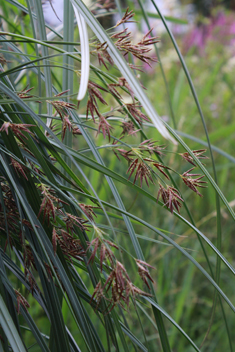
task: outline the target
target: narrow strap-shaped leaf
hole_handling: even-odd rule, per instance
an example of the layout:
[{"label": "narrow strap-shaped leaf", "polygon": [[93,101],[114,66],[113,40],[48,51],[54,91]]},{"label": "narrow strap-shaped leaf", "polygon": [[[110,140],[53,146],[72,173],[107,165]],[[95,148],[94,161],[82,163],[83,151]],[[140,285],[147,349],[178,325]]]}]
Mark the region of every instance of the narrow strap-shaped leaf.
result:
[{"label": "narrow strap-shaped leaf", "polygon": [[[42,5],[41,1],[35,0],[34,3],[36,8],[36,12],[38,21],[39,35],[41,40],[43,41],[47,39],[46,35],[45,24],[42,7]],[[45,78],[46,92],[47,96],[52,96],[52,90],[51,71],[50,66],[48,61],[44,60],[45,69],[44,70]],[[41,48],[43,56],[48,56],[48,50],[49,49],[44,46]],[[52,106],[48,102],[47,107],[48,115],[52,115]],[[47,120],[48,127],[50,123],[50,119]]]},{"label": "narrow strap-shaped leaf", "polygon": [[83,99],[86,93],[88,84],[89,76],[90,62],[89,43],[88,34],[87,30],[86,23],[82,15],[78,12],[77,8],[73,5],[79,31],[80,38],[81,52],[81,76],[79,89],[77,99],[79,101]]},{"label": "narrow strap-shaped leaf", "polygon": [[[35,323],[28,311],[21,305],[20,306],[20,311],[28,325],[38,344],[43,352],[50,352],[41,333]],[[16,300],[15,294],[12,287],[10,282],[5,277],[5,285],[10,295]]]},{"label": "narrow strap-shaped leaf", "polygon": [[12,319],[8,311],[4,301],[1,295],[0,296],[0,323],[5,333],[14,352],[26,352],[26,350],[16,329]]}]

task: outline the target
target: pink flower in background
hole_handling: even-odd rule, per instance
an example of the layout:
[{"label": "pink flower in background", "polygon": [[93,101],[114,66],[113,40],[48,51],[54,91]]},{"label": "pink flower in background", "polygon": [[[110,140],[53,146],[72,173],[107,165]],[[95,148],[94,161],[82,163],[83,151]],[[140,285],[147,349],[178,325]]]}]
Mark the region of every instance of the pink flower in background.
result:
[{"label": "pink flower in background", "polygon": [[235,18],[233,13],[227,14],[223,12],[218,12],[217,15],[211,18],[209,23],[207,24],[194,25],[193,29],[190,32],[184,39],[184,52],[187,52],[190,48],[194,46],[198,48],[201,54],[203,53],[206,45],[208,41],[215,41],[222,43],[229,46],[234,44],[235,38]]}]

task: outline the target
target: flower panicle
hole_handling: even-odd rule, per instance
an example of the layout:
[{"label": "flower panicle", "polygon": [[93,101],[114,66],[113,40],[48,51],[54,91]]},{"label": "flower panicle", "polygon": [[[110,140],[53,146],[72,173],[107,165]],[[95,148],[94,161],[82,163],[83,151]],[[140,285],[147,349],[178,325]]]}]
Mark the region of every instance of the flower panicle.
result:
[{"label": "flower panicle", "polygon": [[[159,155],[164,154],[160,151],[166,148],[162,145],[158,146],[154,144],[157,142],[154,142],[150,139],[142,142],[138,147],[127,150],[120,148],[113,148],[113,152],[117,157],[120,161],[119,155],[126,159],[130,163],[129,167],[127,171],[129,174],[128,181],[134,172],[135,174],[133,183],[134,185],[139,178],[141,188],[144,180],[149,188],[149,181],[154,184],[153,176],[157,176],[153,168],[153,167],[157,168],[168,180],[169,178],[168,174],[164,171],[170,169],[170,168],[163,164],[154,160],[151,156],[154,152]],[[149,156],[144,155],[144,152],[147,152]],[[114,145],[117,143],[113,143]]]},{"label": "flower panicle", "polygon": [[98,104],[97,99],[104,105],[108,105],[104,98],[103,97],[100,91],[107,92],[108,92],[107,89],[106,89],[94,82],[90,81],[88,83],[88,91],[89,99],[88,97],[87,107],[86,116],[88,119],[89,110],[90,112],[93,120],[95,123],[95,112],[97,116],[100,114],[98,110]]},{"label": "flower panicle", "polygon": [[154,166],[169,180],[169,176],[168,175],[164,170],[164,169],[166,170],[171,169],[165,165],[162,164],[158,162],[154,162],[153,165]]},{"label": "flower panicle", "polygon": [[96,309],[97,309],[101,301],[101,299],[105,297],[104,290],[103,290],[101,282],[99,281],[94,290],[93,295],[92,295],[89,303],[91,304],[94,299],[96,299]]},{"label": "flower panicle", "polygon": [[96,45],[96,49],[91,53],[97,53],[98,61],[101,66],[103,64],[108,71],[109,69],[106,63],[109,63],[112,67],[114,64],[114,62],[112,58],[108,52],[107,50],[108,46],[109,45],[105,42],[101,43],[99,43]]},{"label": "flower panicle", "polygon": [[117,245],[110,241],[105,239],[99,236],[94,239],[88,244],[87,251],[91,250],[92,248],[92,252],[90,257],[88,261],[88,265],[90,262],[93,263],[96,255],[99,249],[100,257],[99,256],[100,261],[100,269],[102,273],[103,268],[103,264],[107,262],[107,259],[113,266],[115,257],[113,251],[108,247],[112,247],[118,249],[120,248]]},{"label": "flower panicle", "polygon": [[105,116],[105,117],[99,113],[98,112],[99,122],[97,134],[101,133],[101,131],[105,140],[106,135],[108,136],[109,142],[111,138],[111,130],[113,130],[113,127],[108,123],[107,118],[110,116]]},{"label": "flower panicle", "polygon": [[59,100],[47,100],[47,103],[51,104],[54,108],[60,117],[62,121],[63,119],[63,117],[68,115],[69,112],[70,114],[70,110],[74,110],[76,107],[76,105],[65,101]]},{"label": "flower panicle", "polygon": [[61,140],[63,141],[65,137],[66,132],[68,129],[70,133],[71,131],[73,135],[82,135],[82,133],[80,129],[75,125],[71,121],[68,115],[67,115],[63,116],[62,130],[61,133]]},{"label": "flower panicle", "polygon": [[[204,154],[206,151],[206,149],[200,149],[198,150],[193,150],[192,152],[195,156],[196,157],[199,159],[210,159],[205,155]],[[191,164],[195,166],[196,166],[195,162],[192,156],[187,152],[180,154],[182,158]]]},{"label": "flower panicle", "polygon": [[23,306],[26,310],[27,312],[29,307],[30,309],[30,305],[23,295],[17,290],[14,290],[16,295],[17,303],[17,309],[16,309],[18,316],[20,313],[20,307]]},{"label": "flower panicle", "polygon": [[[94,299],[96,299],[96,308],[98,307],[102,298],[110,303],[108,304],[106,310],[107,315],[116,305],[120,305],[125,310],[124,304],[129,309],[130,297],[133,297],[134,300],[137,295],[146,296],[151,297],[151,294],[143,291],[134,285],[131,280],[124,265],[117,260],[116,260],[114,265],[103,286],[100,281],[96,286],[90,302]],[[150,287],[147,279],[153,282],[153,280],[149,273],[147,267],[154,268],[145,262],[138,260],[136,260],[137,265],[140,276],[146,285]],[[111,293],[111,298],[107,298],[107,293],[110,289]]]},{"label": "flower panicle", "polygon": [[11,164],[19,177],[19,173],[20,174],[28,181],[28,179],[25,172],[27,171],[25,170],[27,170],[25,166],[21,164],[13,158],[11,156],[10,160],[11,158]]},{"label": "flower panicle", "polygon": [[139,125],[142,125],[143,120],[148,122],[150,121],[149,118],[139,109],[142,107],[141,105],[134,102],[135,103],[130,103],[125,105],[125,106],[130,114],[132,115]]},{"label": "flower panicle", "polygon": [[175,209],[178,213],[180,213],[180,209],[182,205],[182,203],[180,203],[185,201],[180,197],[179,191],[175,188],[170,186],[167,186],[167,188],[164,188],[159,182],[159,189],[157,197],[157,202],[161,196],[162,199],[164,204],[163,205],[167,207],[171,212],[172,214]]},{"label": "flower panicle", "polygon": [[[114,148],[113,151],[114,153],[120,162],[119,154],[121,156],[129,162],[133,161],[133,155],[134,155],[132,150],[128,150],[128,151],[124,149],[117,148],[116,151]],[[119,155],[117,153],[118,151]]]},{"label": "flower panicle", "polygon": [[149,152],[150,155],[154,153],[158,154],[160,156],[165,154],[161,151],[167,147],[164,145],[156,145],[157,141],[153,141],[152,139],[149,139],[142,142],[139,147],[140,150]]},{"label": "flower panicle", "polygon": [[29,130],[29,127],[33,127],[36,125],[28,124],[22,124],[10,123],[9,121],[5,121],[2,125],[0,129],[0,132],[6,132],[7,136],[9,134],[9,130],[11,130],[14,135],[23,143],[25,141],[22,139],[28,139],[25,133],[29,134],[32,136],[34,135],[32,131]]},{"label": "flower panicle", "polygon": [[67,231],[61,228],[57,229],[53,228],[52,240],[53,250],[55,255],[56,253],[57,245],[58,243],[63,253],[67,259],[71,262],[72,262],[71,258],[74,258],[78,260],[82,260],[80,259],[85,256],[86,253],[79,239],[75,238]]},{"label": "flower panicle", "polygon": [[150,289],[150,286],[147,279],[149,279],[153,284],[154,282],[154,281],[150,274],[148,269],[146,268],[149,267],[155,269],[154,267],[147,263],[141,260],[136,260],[136,263],[138,268],[138,272],[140,276],[140,277],[149,289]]},{"label": "flower panicle", "polygon": [[48,186],[47,186],[43,184],[39,185],[39,188],[43,197],[41,205],[39,210],[38,217],[39,218],[42,212],[43,214],[43,223],[47,217],[48,225],[52,219],[54,222],[56,219],[56,215],[57,211],[59,211],[61,207],[61,204],[68,204],[64,201],[53,195],[55,194],[52,193],[55,193],[53,189]]},{"label": "flower panicle", "polygon": [[142,160],[138,158],[137,158],[133,161],[132,162],[127,171],[127,173],[130,172],[130,174],[128,179],[128,181],[135,170],[135,177],[133,183],[134,185],[139,177],[140,181],[140,185],[142,188],[143,181],[144,179],[146,183],[149,188],[149,180],[153,185],[154,183],[154,181],[152,177],[152,171],[148,164],[148,162],[152,162],[152,160],[150,159],[146,159],[146,158]]},{"label": "flower panicle", "polygon": [[120,138],[121,138],[126,135],[135,135],[136,137],[136,133],[140,131],[140,129],[136,130],[134,125],[132,121],[124,121],[121,126],[122,128],[122,132],[120,136]]},{"label": "flower panicle", "polygon": [[[28,93],[35,88],[34,87],[28,88],[27,87],[25,88],[21,91],[17,93],[18,97],[22,99],[27,99],[34,98],[35,96],[31,94]],[[37,103],[41,103],[41,101],[36,101]]]},{"label": "flower panicle", "polygon": [[[197,187],[204,188],[206,188],[205,184],[208,182],[200,180],[206,175],[204,175],[193,173],[190,174],[191,171],[195,169],[195,167],[192,168],[182,174],[182,176],[181,176],[183,181],[186,185],[188,187],[194,192],[200,196],[201,198],[202,196],[202,194],[198,191]],[[195,178],[192,177],[197,177]]]},{"label": "flower panicle", "polygon": [[155,44],[159,41],[158,37],[149,37],[153,29],[150,29],[139,42],[135,43],[137,44],[132,43],[132,39],[131,32],[128,32],[127,29],[125,29],[116,33],[111,36],[112,39],[117,40],[114,42],[115,46],[119,49],[123,56],[125,56],[129,53],[141,61],[147,64],[151,67],[151,62],[156,62],[158,61],[157,57],[150,55],[149,54],[152,49],[148,46]]},{"label": "flower panicle", "polygon": [[135,14],[134,14],[133,10],[129,11],[129,7],[128,7],[124,15],[121,20],[119,20],[115,26],[115,28],[122,24],[129,23],[134,23],[137,22],[131,19],[133,18]]},{"label": "flower panicle", "polygon": [[83,231],[88,230],[88,226],[86,224],[87,222],[88,221],[75,215],[73,215],[67,212],[65,212],[65,216],[64,219],[66,226],[67,231],[69,232],[69,230],[72,234],[75,233],[75,228],[77,228]]},{"label": "flower panicle", "polygon": [[159,38],[157,36],[153,37],[149,37],[153,30],[153,28],[151,28],[138,43],[138,44],[142,46],[146,46],[155,44],[159,42]]},{"label": "flower panicle", "polygon": [[88,205],[83,203],[79,203],[79,206],[81,209],[85,214],[89,220],[94,221],[94,217],[97,217],[96,212],[95,214],[94,209],[99,209],[99,207],[97,206]]}]

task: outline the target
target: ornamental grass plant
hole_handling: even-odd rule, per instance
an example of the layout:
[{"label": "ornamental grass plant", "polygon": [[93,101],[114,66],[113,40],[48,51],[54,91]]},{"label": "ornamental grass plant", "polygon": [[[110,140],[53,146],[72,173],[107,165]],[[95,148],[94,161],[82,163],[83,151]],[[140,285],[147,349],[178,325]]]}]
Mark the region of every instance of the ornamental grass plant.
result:
[{"label": "ornamental grass plant", "polygon": [[[146,13],[144,4],[141,0],[125,9],[120,2],[98,1],[88,7],[80,0],[64,0],[64,19],[57,28],[52,28],[44,22],[43,6],[53,6],[53,1],[6,0],[0,3],[0,239],[0,351],[50,351],[54,352],[99,351],[221,351],[233,351],[234,308],[233,287],[235,270],[233,255],[234,204],[233,177],[234,159],[231,143],[226,151],[210,142],[223,138],[229,141],[234,133],[234,124],[231,120],[232,104],[225,120],[231,124],[218,129],[216,121],[203,115],[204,107],[201,103],[213,89],[225,59],[214,70],[198,96],[186,63],[191,67],[190,58],[184,59],[175,39],[157,5],[153,2],[157,14]],[[159,51],[159,37],[149,22],[153,16],[164,24],[170,42],[163,41]],[[174,49],[178,63],[165,69],[160,55],[165,45]],[[135,35],[127,28],[132,23],[146,22],[147,32]],[[233,94],[231,77],[223,71],[227,97]],[[104,28],[101,24],[104,18],[111,28]],[[181,25],[185,20],[167,18]],[[201,84],[200,72],[196,84]],[[110,20],[114,14],[117,21]]]}]

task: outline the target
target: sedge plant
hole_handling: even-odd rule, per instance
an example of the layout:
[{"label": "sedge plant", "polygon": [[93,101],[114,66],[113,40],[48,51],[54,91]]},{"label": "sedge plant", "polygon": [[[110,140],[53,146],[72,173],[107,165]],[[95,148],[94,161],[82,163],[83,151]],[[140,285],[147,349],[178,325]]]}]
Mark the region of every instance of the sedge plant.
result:
[{"label": "sedge plant", "polygon": [[[4,351],[170,351],[177,350],[176,338],[185,351],[202,351],[215,323],[215,310],[219,309],[228,347],[232,352],[231,326],[235,308],[220,278],[221,263],[229,275],[234,275],[235,269],[221,250],[220,206],[222,202],[234,222],[235,213],[217,184],[216,169],[212,177],[206,165],[213,156],[209,136],[207,140],[208,151],[203,145],[193,150],[185,143],[176,130],[159,117],[148,97],[148,92],[139,79],[145,67],[157,65],[159,58],[152,48],[157,48],[159,40],[151,27],[136,40],[128,28],[128,24],[137,20],[134,9],[122,9],[119,3],[97,1],[88,8],[81,0],[64,0],[64,18],[60,27],[54,29],[44,23],[43,6],[53,6],[53,1],[25,1],[7,0],[1,5],[0,108],[0,231],[1,236],[0,259],[0,348]],[[164,273],[172,268],[166,260],[168,249],[174,249],[178,261],[184,261],[188,280],[197,274],[210,288],[207,293],[212,303],[204,333],[199,336],[186,326],[181,327],[181,319],[164,299],[164,285],[155,284],[164,280]],[[213,243],[196,225],[191,205],[195,198],[200,205],[208,188],[216,195],[217,227],[217,245]],[[204,257],[203,263],[174,236],[189,230],[195,234],[197,251]],[[172,40],[178,52],[207,134],[204,118],[188,71],[173,37]],[[119,13],[119,20],[110,28],[104,29],[98,20]],[[148,16],[140,0],[137,17],[143,16],[149,27]],[[161,258],[157,266],[150,253],[158,247]],[[144,207],[157,215],[150,222],[145,217]],[[160,12],[158,16],[168,28]]]}]

